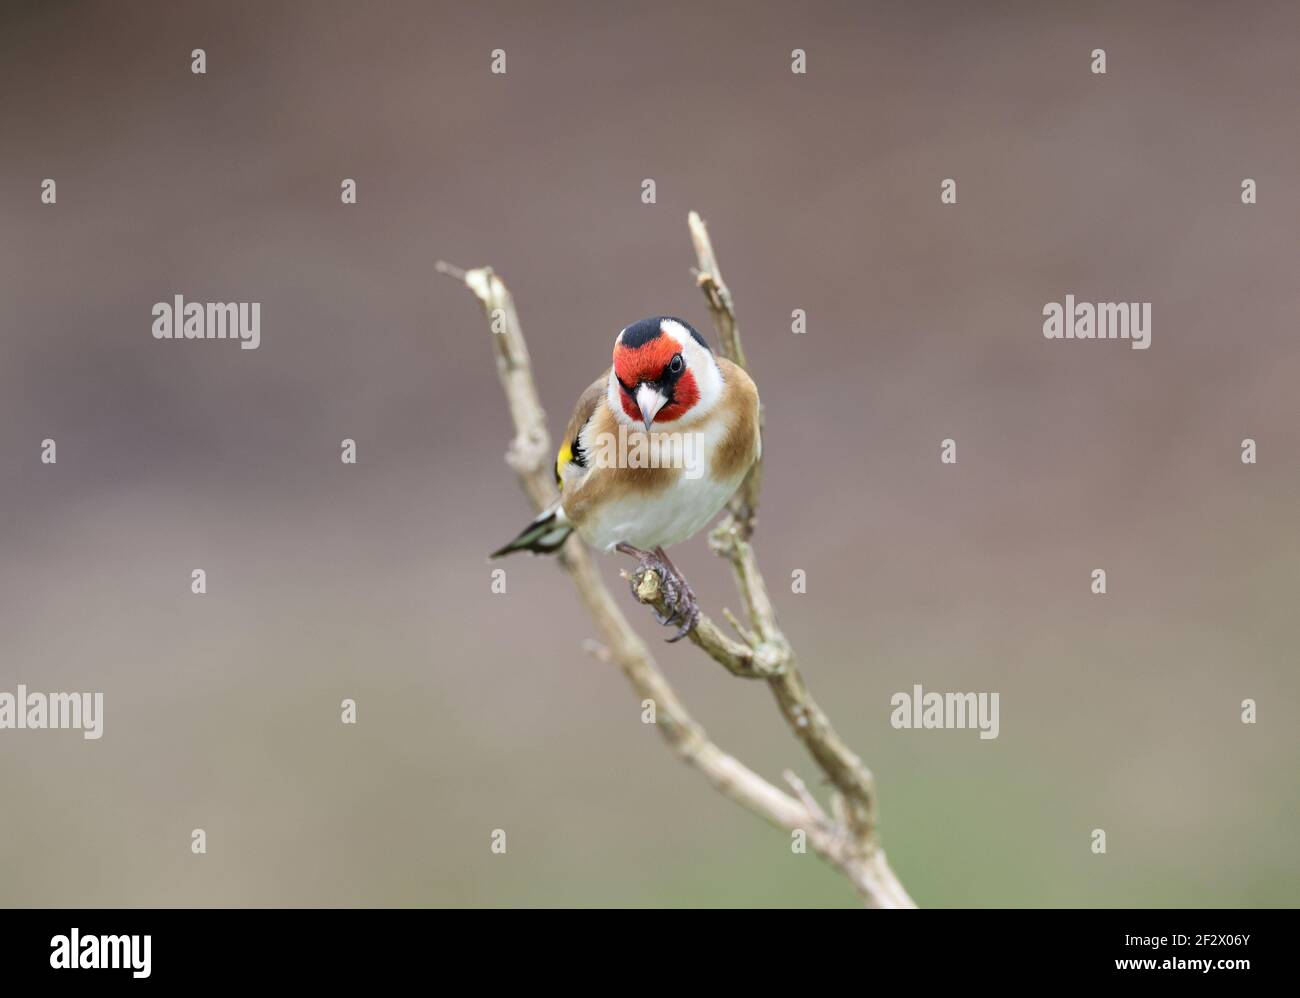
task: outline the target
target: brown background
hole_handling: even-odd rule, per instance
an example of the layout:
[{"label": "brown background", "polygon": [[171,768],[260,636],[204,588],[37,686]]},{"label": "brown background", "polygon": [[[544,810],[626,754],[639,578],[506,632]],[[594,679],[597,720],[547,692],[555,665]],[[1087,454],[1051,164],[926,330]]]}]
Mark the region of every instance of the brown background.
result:
[{"label": "brown background", "polygon": [[[501,459],[510,432],[481,317],[469,295],[431,270],[436,259],[497,266],[515,290],[555,431],[627,322],[662,311],[708,326],[689,272],[688,208],[709,219],[768,411],[768,481],[758,544],[784,622],[819,698],[878,774],[887,850],[923,905],[1252,905],[1296,902],[1297,306],[1297,11],[1293,4],[1119,4],[1076,13],[1041,4],[31,4],[7,4],[0,27],[0,689],[103,690],[107,733],[0,732],[0,902],[8,904],[852,904],[845,885],[669,757],[619,675],[579,651],[590,629],[564,579],[545,561],[507,561],[509,595],[492,596],[484,554],[518,530],[528,511]],[[661,661],[714,738],[774,779],[786,765],[814,774],[760,686],[734,680],[689,647],[673,646]],[[263,346],[152,340],[150,307],[173,296],[263,302]],[[1043,340],[1041,308],[1064,297],[1153,302],[1153,347]],[[912,687],[1000,692],[1002,736],[892,730],[888,699]],[[737,603],[729,580],[698,537],[674,553],[710,610]],[[1109,596],[1088,594],[1094,567],[1109,570]],[[358,726],[339,724],[341,698],[359,700]],[[359,205],[339,204],[341,178],[359,181]],[[942,178],[957,178],[959,205],[939,205]],[[359,441],[359,465],[338,462],[341,438]],[[208,570],[209,594],[189,594],[191,568]],[[1239,463],[1244,436],[1259,440],[1259,465]],[[1259,725],[1239,723],[1242,698],[1259,701]],[[58,180],[58,205],[38,203],[42,178]],[[1240,205],[1244,176],[1258,180],[1260,204]],[[952,436],[960,463],[941,466],[938,441]],[[1093,47],[1108,50],[1108,75],[1088,72]],[[58,465],[38,461],[43,437],[58,439]],[[789,333],[791,309],[807,309],[808,335]],[[788,71],[793,47],[808,50],[808,75]],[[192,828],[207,829],[208,855],[190,855]],[[496,47],[508,50],[508,76],[487,72]],[[189,73],[193,47],[207,49],[208,75]],[[639,203],[643,177],[657,180],[658,204]],[[808,572],[807,595],[787,591],[792,569]],[[488,851],[496,827],[509,833],[508,855]],[[1107,856],[1088,850],[1096,827],[1108,831]]]}]

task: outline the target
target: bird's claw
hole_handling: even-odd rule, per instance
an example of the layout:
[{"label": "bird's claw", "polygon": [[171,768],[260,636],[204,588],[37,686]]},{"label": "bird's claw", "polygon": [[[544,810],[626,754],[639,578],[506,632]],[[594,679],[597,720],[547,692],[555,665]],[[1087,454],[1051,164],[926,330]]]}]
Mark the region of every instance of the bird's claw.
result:
[{"label": "bird's claw", "polygon": [[674,612],[664,623],[680,619],[680,626],[678,632],[665,640],[669,643],[674,643],[687,636],[696,625],[700,616],[700,612],[693,592],[686,586],[681,596],[676,604]]},{"label": "bird's claw", "polygon": [[686,581],[662,552],[649,552],[637,551],[639,558],[637,568],[630,578],[632,593],[637,595],[638,585],[646,572],[652,572],[658,577],[666,614],[656,611],[654,615],[657,622],[662,625],[678,624],[679,628],[676,634],[664,640],[672,644],[687,636],[699,621],[700,613],[694,592]]}]

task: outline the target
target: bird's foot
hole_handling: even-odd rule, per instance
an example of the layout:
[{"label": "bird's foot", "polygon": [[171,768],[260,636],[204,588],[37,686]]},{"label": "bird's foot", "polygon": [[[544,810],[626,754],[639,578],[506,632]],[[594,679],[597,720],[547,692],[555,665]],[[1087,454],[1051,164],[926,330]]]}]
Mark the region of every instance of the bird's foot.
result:
[{"label": "bird's foot", "polygon": [[638,564],[630,579],[633,594],[639,597],[638,585],[646,572],[653,572],[658,577],[664,606],[668,613],[663,614],[656,610],[655,615],[657,622],[664,625],[678,624],[679,628],[676,634],[666,639],[670,643],[678,641],[687,636],[699,620],[700,612],[693,590],[660,546],[649,552],[625,543],[616,544],[616,550],[637,558]]}]

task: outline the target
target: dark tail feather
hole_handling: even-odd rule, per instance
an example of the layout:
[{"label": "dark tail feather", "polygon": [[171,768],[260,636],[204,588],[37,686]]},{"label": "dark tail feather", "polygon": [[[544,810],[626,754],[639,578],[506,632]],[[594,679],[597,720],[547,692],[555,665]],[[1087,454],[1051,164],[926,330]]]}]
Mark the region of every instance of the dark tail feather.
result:
[{"label": "dark tail feather", "polygon": [[493,559],[518,551],[529,551],[539,554],[551,553],[558,549],[565,541],[574,528],[562,520],[558,507],[543,513],[533,521],[513,540],[490,555]]}]

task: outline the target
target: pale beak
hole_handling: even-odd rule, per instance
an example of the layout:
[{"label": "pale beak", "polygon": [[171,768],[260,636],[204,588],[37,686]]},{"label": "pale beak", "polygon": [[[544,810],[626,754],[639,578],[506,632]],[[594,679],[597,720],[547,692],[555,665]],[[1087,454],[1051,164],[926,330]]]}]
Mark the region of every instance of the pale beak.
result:
[{"label": "pale beak", "polygon": [[638,386],[635,398],[643,419],[646,431],[649,432],[656,415],[668,400],[662,392],[646,383],[642,383]]}]

